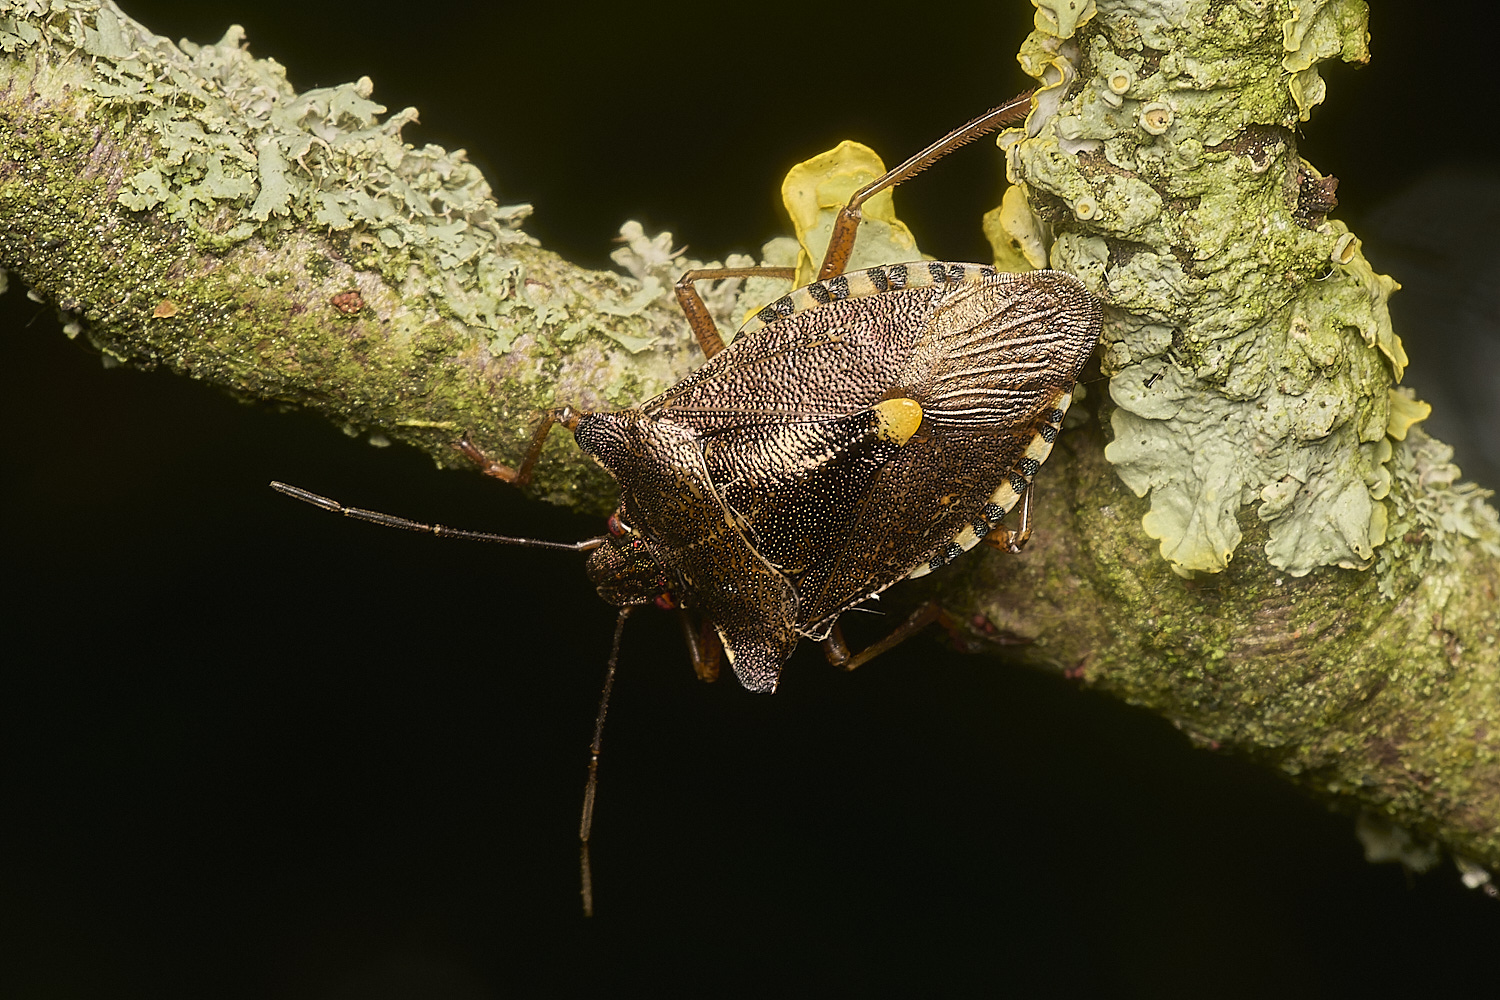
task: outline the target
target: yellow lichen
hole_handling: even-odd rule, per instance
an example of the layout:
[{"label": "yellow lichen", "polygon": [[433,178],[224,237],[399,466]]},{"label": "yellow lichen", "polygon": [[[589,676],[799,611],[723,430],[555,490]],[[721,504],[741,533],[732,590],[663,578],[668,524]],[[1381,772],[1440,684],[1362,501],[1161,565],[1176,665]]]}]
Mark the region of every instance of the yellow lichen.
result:
[{"label": "yellow lichen", "polygon": [[1078,27],[1090,20],[1097,12],[1095,0],[1032,0],[1037,9],[1034,18],[1034,22],[1037,29],[1064,39],[1071,37]]},{"label": "yellow lichen", "polygon": [[1411,390],[1392,388],[1389,392],[1390,407],[1385,434],[1397,441],[1405,441],[1409,428],[1427,419],[1432,411],[1431,406],[1423,401],[1417,400]]},{"label": "yellow lichen", "polygon": [[986,213],[983,218],[983,231],[991,246],[996,267],[1005,271],[1017,272],[1047,267],[1047,242],[1040,223],[1033,214],[1022,190],[1014,185],[1006,189],[1000,206]]},{"label": "yellow lichen", "polygon": [[[881,158],[868,147],[846,139],[833,149],[792,167],[781,188],[784,205],[794,225],[797,241],[801,246],[794,285],[800,287],[813,281],[827,246],[837,214],[855,191],[887,172]],[[863,219],[849,269],[922,259],[910,229],[896,218],[891,194],[888,190],[871,197],[862,207]]]}]

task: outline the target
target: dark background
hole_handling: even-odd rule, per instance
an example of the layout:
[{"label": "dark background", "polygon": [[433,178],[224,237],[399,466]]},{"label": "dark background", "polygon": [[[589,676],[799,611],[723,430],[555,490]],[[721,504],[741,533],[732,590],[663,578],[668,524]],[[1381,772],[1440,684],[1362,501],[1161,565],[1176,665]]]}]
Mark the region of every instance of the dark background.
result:
[{"label": "dark background", "polygon": [[[595,828],[599,917],[578,917],[575,835],[584,759],[613,616],[586,585],[577,557],[449,544],[338,520],[270,492],[279,478],[358,504],[452,524],[558,539],[588,537],[599,522],[552,512],[478,476],[439,474],[420,454],[371,448],[310,417],[245,405],[164,372],[109,371],[16,286],[0,300],[0,472],[7,530],[6,666],[0,720],[0,989],[8,997],[432,997],[849,991],[939,994],[1285,997],[1489,994],[1500,933],[1500,904],[1462,887],[1448,862],[1424,876],[1364,863],[1350,823],[1252,766],[1196,750],[1165,723],[1048,675],[953,653],[926,636],[848,676],[804,648],[773,699],[693,680],[670,616],[642,613],[628,624]],[[672,231],[701,258],[748,250],[783,231],[776,190],[788,165],[852,136],[896,159],[1026,84],[1011,58],[1029,21],[1030,5],[754,4],[708,13],[694,5],[492,4],[484,14],[438,5],[129,2],[126,10],[162,34],[208,42],[239,21],[256,54],[281,60],[299,89],[372,75],[381,102],[423,111],[408,140],[467,147],[505,201],[537,204],[529,231],[573,260],[603,267],[621,221]],[[1421,394],[1436,399],[1472,473],[1496,446],[1487,369],[1495,310],[1493,131],[1473,115],[1484,66],[1438,28],[1489,7],[1377,3],[1371,66],[1329,68],[1330,97],[1305,130],[1304,155],[1342,180],[1339,212],[1409,288],[1394,303]],[[1000,194],[997,158],[973,151],[952,158],[898,195],[925,249],[952,260],[986,257],[976,219]],[[1403,195],[1431,169],[1452,179]],[[873,48],[841,71],[842,46]]]}]

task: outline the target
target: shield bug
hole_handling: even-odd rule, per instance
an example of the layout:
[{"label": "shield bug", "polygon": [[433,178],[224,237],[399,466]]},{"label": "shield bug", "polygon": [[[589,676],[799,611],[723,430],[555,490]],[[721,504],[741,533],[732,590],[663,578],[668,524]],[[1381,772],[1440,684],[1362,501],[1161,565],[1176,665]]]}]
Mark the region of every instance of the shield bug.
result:
[{"label": "shield bug", "polygon": [[[607,602],[622,606],[652,603],[691,609],[710,622],[739,680],[749,691],[771,692],[800,638],[821,641],[831,662],[853,668],[891,643],[851,656],[837,630],[838,616],[904,578],[930,573],[985,538],[1016,551],[1030,528],[1025,506],[1019,535],[1000,526],[1000,519],[1023,497],[1058,433],[1077,377],[1098,339],[1099,305],[1074,277],[1052,270],[1006,275],[987,265],[925,261],[891,264],[845,273],[864,202],[968,141],[1020,119],[1030,100],[1025,94],[954,131],[855,193],[836,220],[818,280],[763,307],[725,348],[693,283],[701,279],[761,275],[790,276],[789,269],[740,268],[687,271],[677,283],[677,296],[709,361],[656,398],[620,411],[580,412],[566,406],[547,414],[519,471],[489,463],[491,474],[524,485],[550,426],[560,423],[619,483],[622,498],[608,535],[589,557],[588,574]],[[937,616],[925,608],[892,638],[897,641]],[[711,673],[710,656],[693,652],[701,674]]]},{"label": "shield bug", "polygon": [[[942,615],[935,605],[924,606],[886,639],[852,655],[838,630],[839,616],[905,578],[926,575],[983,540],[1017,552],[1029,533],[1029,485],[1056,440],[1078,376],[1099,338],[1100,306],[1074,277],[1047,269],[1011,275],[980,264],[914,260],[847,272],[864,201],[926,168],[953,149],[1025,116],[1029,93],[976,118],[856,192],[836,219],[818,279],[759,309],[726,348],[693,283],[708,278],[793,275],[787,268],[690,269],[677,283],[676,294],[708,361],[661,395],[624,410],[589,412],[563,407],[545,414],[520,469],[491,462],[465,439],[459,446],[488,473],[518,485],[527,484],[549,430],[559,423],[618,482],[622,496],[606,535],[576,543],[547,543],[433,526],[354,508],[279,483],[275,488],[338,513],[441,536],[588,551],[587,574],[605,600],[621,608],[620,626],[631,607],[651,603],[682,610],[694,666],[705,679],[715,675],[721,646],[742,686],[753,692],[774,692],[787,659],[802,638],[820,641],[830,662],[852,669]],[[602,725],[616,658],[612,653],[593,743],[583,822],[585,905],[589,907],[587,847]],[[1014,533],[999,522],[1020,501],[1021,525]]]}]

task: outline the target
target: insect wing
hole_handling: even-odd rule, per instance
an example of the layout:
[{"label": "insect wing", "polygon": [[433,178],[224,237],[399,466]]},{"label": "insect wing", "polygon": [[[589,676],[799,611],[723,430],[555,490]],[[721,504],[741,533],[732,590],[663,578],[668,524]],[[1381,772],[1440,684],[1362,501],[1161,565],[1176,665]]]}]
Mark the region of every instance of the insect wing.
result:
[{"label": "insect wing", "polygon": [[[704,434],[761,426],[832,419],[847,416],[873,404],[896,379],[917,339],[932,293],[928,288],[873,297],[847,298],[795,310],[768,327],[753,320],[728,347],[687,378],[641,407],[648,416],[684,423]],[[782,300],[793,310],[798,292]]]},{"label": "insect wing", "polygon": [[[984,266],[933,262],[871,269],[808,286],[762,311],[724,353],[642,409],[649,415],[693,426],[700,435],[707,472],[754,546],[798,584],[802,633],[822,638],[839,612],[915,570],[919,573],[977,542],[1012,504],[1048,451],[1073,383],[1098,338],[1099,308],[1075,278],[1056,272],[1001,275]],[[896,448],[871,433],[870,407],[892,397],[912,398],[922,407],[923,421],[911,440]]]},{"label": "insect wing", "polygon": [[846,276],[870,294],[849,294],[849,284],[818,284],[818,297],[803,289],[782,300],[772,323],[753,322],[729,347],[684,381],[641,407],[647,418],[692,428],[698,437],[707,474],[750,543],[794,585],[806,579],[820,589],[833,561],[848,544],[863,503],[884,466],[899,447],[882,437],[873,409],[907,365],[938,290],[931,287],[905,288],[904,283],[880,296],[864,272]]},{"label": "insect wing", "polygon": [[824,634],[840,612],[868,595],[872,581],[883,587],[906,575],[922,575],[980,541],[1014,504],[1049,453],[1077,377],[1098,342],[1100,308],[1078,281],[1061,272],[1035,271],[1017,275],[1001,274],[951,286],[937,299],[894,387],[920,405],[924,416],[918,432],[883,467],[851,527],[847,543],[827,565],[827,577],[820,588],[808,579],[800,590],[805,633]]},{"label": "insect wing", "polygon": [[864,498],[870,491],[885,464],[902,446],[886,432],[879,413],[868,407],[848,416],[816,420],[795,420],[772,424],[748,423],[704,434],[704,457],[723,498],[739,519],[743,532],[763,555],[795,584],[820,576],[817,568],[846,542]]}]

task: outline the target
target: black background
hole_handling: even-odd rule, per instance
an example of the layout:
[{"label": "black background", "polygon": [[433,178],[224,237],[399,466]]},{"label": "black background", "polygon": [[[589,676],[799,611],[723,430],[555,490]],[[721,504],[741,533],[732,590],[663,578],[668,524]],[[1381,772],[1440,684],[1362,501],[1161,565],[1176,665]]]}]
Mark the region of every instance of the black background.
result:
[{"label": "black background", "polygon": [[[5,677],[0,719],[0,993],[23,997],[495,997],[503,995],[816,991],[1262,997],[1488,994],[1500,931],[1500,904],[1461,887],[1449,863],[1422,877],[1364,863],[1351,824],[1250,765],[1195,750],[1165,723],[1046,675],[951,653],[925,636],[848,676],[804,648],[773,699],[693,680],[670,616],[642,613],[628,624],[595,829],[599,917],[578,916],[575,835],[584,758],[613,615],[588,588],[576,557],[448,544],[339,520],[271,493],[265,482],[281,478],[357,504],[451,524],[566,540],[597,533],[598,520],[558,514],[477,476],[440,474],[415,452],[373,449],[314,419],[245,405],[164,372],[109,371],[16,286],[0,300],[0,472],[6,523]],[[445,6],[263,2],[242,5],[136,0],[126,10],[162,34],[213,42],[231,21],[246,25],[253,53],[281,60],[299,89],[372,75],[378,101],[423,111],[408,140],[467,147],[505,201],[537,204],[528,230],[573,260],[604,267],[617,225],[633,217],[716,259],[782,233],[777,188],[788,165],[853,136],[895,159],[1026,84],[1011,58],[1029,19],[1030,5],[747,5],[710,13],[689,5],[491,4],[483,14]],[[1490,160],[1494,132],[1473,117],[1484,59],[1439,29],[1487,6],[1377,4],[1371,67],[1329,69],[1330,97],[1305,130],[1303,155],[1342,179],[1340,215],[1357,225],[1436,163]],[[995,156],[956,155],[898,196],[926,251],[951,259],[985,258],[976,218],[999,199]],[[1412,358],[1465,363],[1403,329]]]}]

